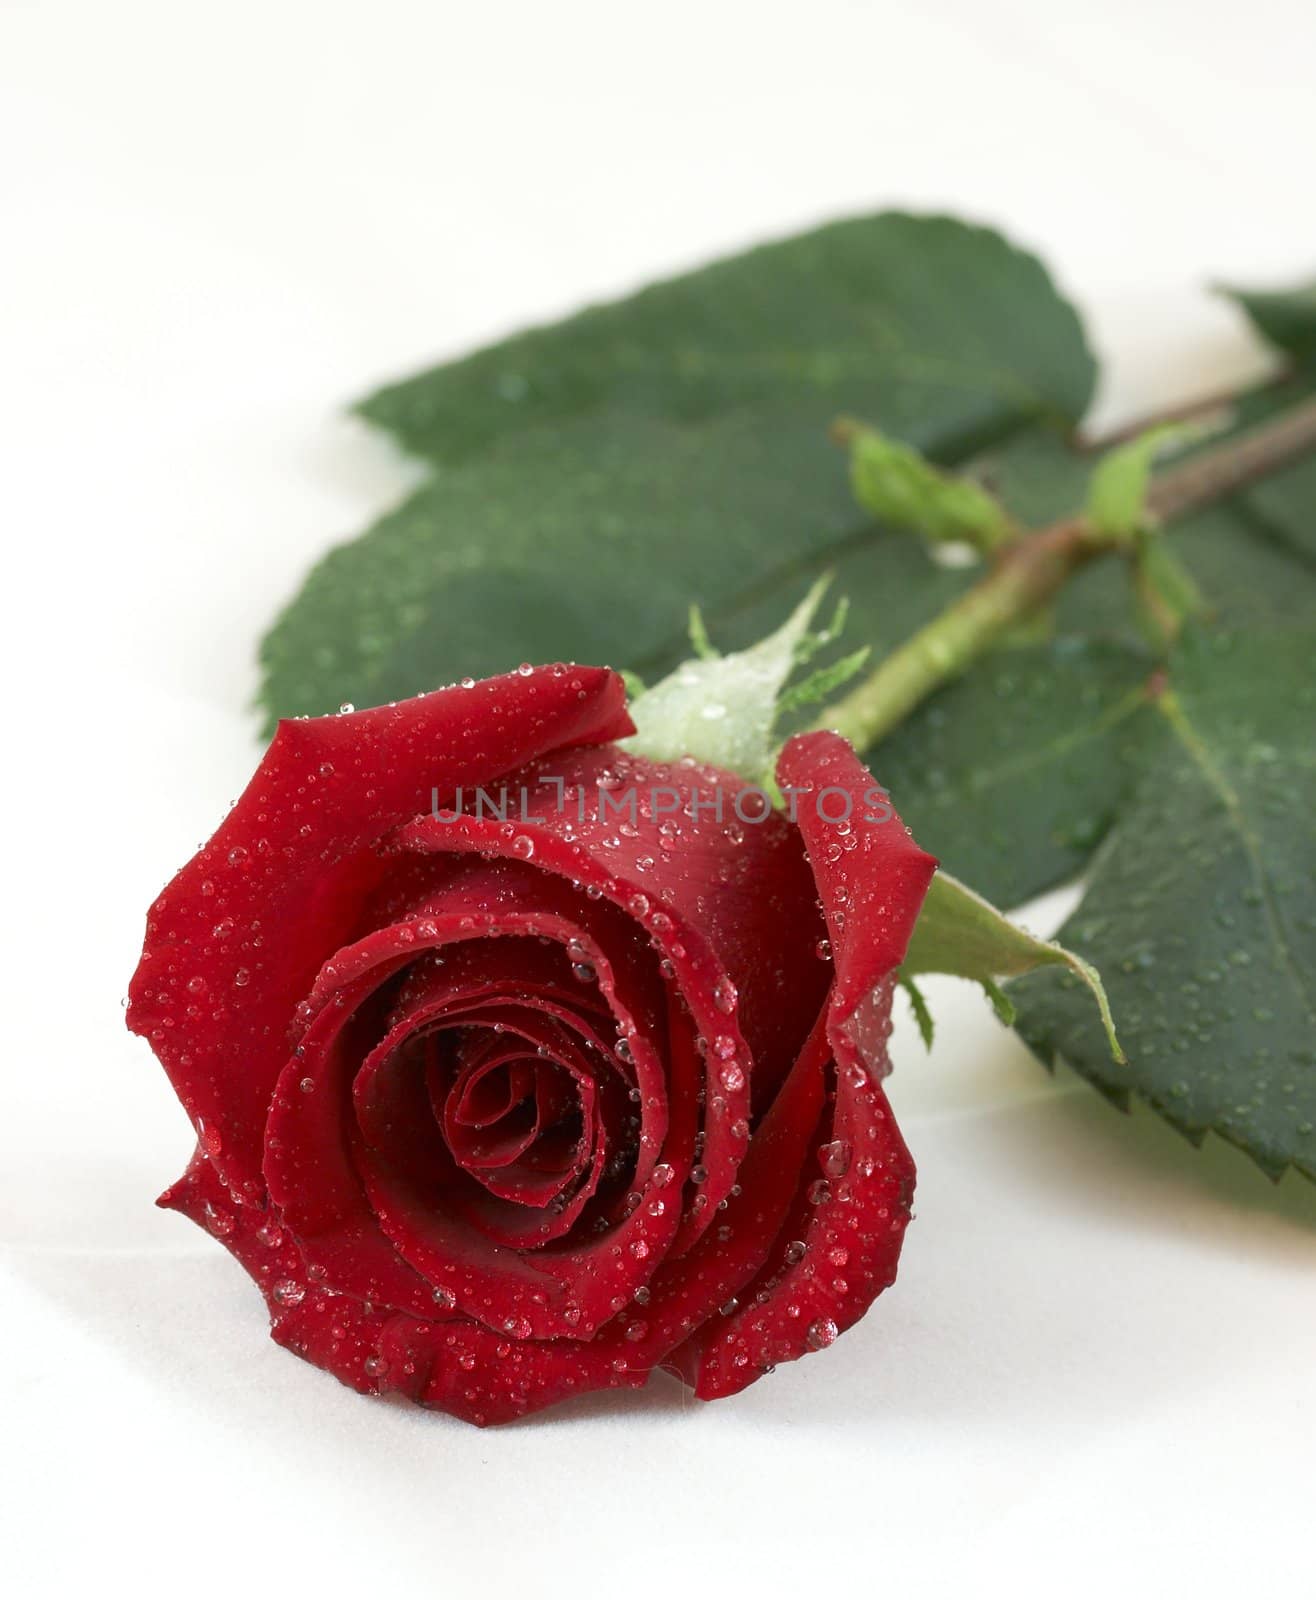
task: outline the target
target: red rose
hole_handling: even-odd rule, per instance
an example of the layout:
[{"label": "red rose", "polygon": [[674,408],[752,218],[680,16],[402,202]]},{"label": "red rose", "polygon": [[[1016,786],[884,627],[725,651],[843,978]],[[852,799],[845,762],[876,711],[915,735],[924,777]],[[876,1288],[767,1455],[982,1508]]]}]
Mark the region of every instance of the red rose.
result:
[{"label": "red rose", "polygon": [[[762,814],[762,796],[736,777],[687,762],[656,766],[608,743],[632,732],[620,679],[605,669],[552,666],[437,692],[396,706],[281,726],[254,778],[220,830],[156,900],[131,994],[130,1026],[151,1041],[199,1135],[189,1170],[160,1200],[202,1224],[234,1253],[267,1297],[274,1338],[362,1392],[396,1391],[481,1424],[507,1420],[592,1388],[642,1385],[655,1365],[673,1368],[706,1399],[737,1392],[773,1365],[831,1343],[894,1277],[915,1174],[881,1088],[893,980],[934,866],[886,809],[874,810],[872,781],[844,740],[821,732],[792,739],[778,766],[799,818]],[[487,814],[487,802],[509,805],[508,822]]]}]

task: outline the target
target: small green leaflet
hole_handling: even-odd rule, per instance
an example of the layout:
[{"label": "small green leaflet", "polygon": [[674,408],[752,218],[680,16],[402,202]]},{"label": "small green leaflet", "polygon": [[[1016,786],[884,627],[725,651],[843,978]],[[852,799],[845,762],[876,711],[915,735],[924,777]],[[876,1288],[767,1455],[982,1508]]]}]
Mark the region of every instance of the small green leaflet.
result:
[{"label": "small green leaflet", "polygon": [[1014,537],[1017,530],[995,498],[967,477],[941,471],[915,449],[868,426],[847,420],[833,430],[849,445],[852,483],[857,501],[881,521],[916,533],[932,542],[964,542],[982,552],[990,552]]},{"label": "small green leaflet", "polygon": [[1145,503],[1153,466],[1174,444],[1182,444],[1200,430],[1173,424],[1147,430],[1135,439],[1110,451],[1102,457],[1093,473],[1087,496],[1086,518],[1097,531],[1112,538],[1131,539],[1147,524]]}]

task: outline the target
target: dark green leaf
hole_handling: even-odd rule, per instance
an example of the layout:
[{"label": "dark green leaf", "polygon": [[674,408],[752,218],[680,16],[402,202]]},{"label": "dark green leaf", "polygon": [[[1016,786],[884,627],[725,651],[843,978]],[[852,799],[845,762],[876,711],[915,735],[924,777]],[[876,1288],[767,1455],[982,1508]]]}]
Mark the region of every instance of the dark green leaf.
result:
[{"label": "dark green leaf", "polygon": [[813,578],[828,569],[856,600],[850,636],[887,648],[964,586],[965,574],[944,572],[904,540],[874,538],[853,505],[840,458],[821,433],[799,428],[792,419],[738,416],[694,428],[636,418],[577,422],[512,440],[441,474],[361,539],[336,549],[312,572],[301,594],[272,630],[263,647],[267,704],[277,714],[321,713],[347,699],[360,706],[400,698],[457,677],[506,671],[522,660],[578,659],[630,667],[650,681],[688,655],[688,606],[695,599],[720,646],[735,650],[775,629]]},{"label": "dark green leaf", "polygon": [[580,416],[628,416],[697,424],[738,411],[760,412],[765,403],[794,411],[820,429],[848,409],[931,452],[1008,433],[1012,423],[1046,416],[1067,427],[1080,418],[1090,399],[1095,370],[1073,308],[1058,297],[1041,265],[993,231],[946,218],[892,213],[844,221],[750,251],[504,342],[380,391],[359,408],[414,452],[447,463],[478,453],[491,443]]},{"label": "dark green leaf", "polygon": [[1303,364],[1316,360],[1316,279],[1286,291],[1256,291],[1224,286],[1221,291],[1238,303],[1265,339]]},{"label": "dark green leaf", "polygon": [[1015,905],[1074,875],[1106,832],[1133,779],[1148,716],[1144,686],[1154,662],[1134,650],[1069,638],[1046,645],[998,653],[968,677],[940,692],[871,754],[870,764],[919,840],[951,872],[1000,905]]},{"label": "dark green leaf", "polygon": [[720,643],[735,649],[771,631],[813,578],[828,569],[853,603],[849,641],[885,651],[938,609],[972,576],[939,568],[906,541],[882,535],[852,503],[843,458],[825,434],[838,411],[856,410],[945,463],[1048,425],[1073,426],[1089,399],[1095,372],[1076,317],[1035,261],[993,233],[944,219],[889,215],[843,223],[733,259],[478,354],[377,394],[362,409],[414,450],[444,464],[432,481],[356,543],[338,548],[317,567],[263,644],[264,704],[272,716],[322,712],[347,699],[361,706],[408,695],[459,676],[504,670],[522,660],[576,657],[659,675],[684,655],[688,604],[698,600]]},{"label": "dark green leaf", "polygon": [[1271,630],[1262,635],[1190,637],[1173,663],[1172,692],[1157,701],[1155,746],[1141,782],[1098,854],[1082,905],[1060,932],[1060,941],[1097,965],[1106,983],[1128,1066],[1113,1065],[1086,994],[1064,976],[1037,973],[1012,986],[1022,1035],[1045,1062],[1061,1057],[1119,1103],[1138,1094],[1194,1141],[1214,1129],[1275,1175],[1291,1164],[1316,1177],[1316,738],[1315,633]]},{"label": "dark green leaf", "polygon": [[1316,590],[1316,460],[1309,458],[1254,485],[1237,503],[1240,514],[1246,516],[1253,533],[1269,538],[1298,557],[1306,569],[1305,592]]}]

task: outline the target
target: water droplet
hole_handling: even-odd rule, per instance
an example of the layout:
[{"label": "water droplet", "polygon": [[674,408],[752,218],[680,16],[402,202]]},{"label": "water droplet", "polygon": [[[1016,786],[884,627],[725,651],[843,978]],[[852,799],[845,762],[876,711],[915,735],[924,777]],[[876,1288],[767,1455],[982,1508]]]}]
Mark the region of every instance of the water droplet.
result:
[{"label": "water droplet", "polygon": [[828,1317],[814,1321],[806,1331],[805,1341],[808,1348],[815,1351],[828,1347],[837,1339],[839,1331],[837,1323]]},{"label": "water droplet", "polygon": [[273,1297],[278,1304],[287,1308],[297,1307],[303,1301],[306,1292],[304,1286],[294,1279],[288,1278],[275,1283],[272,1290]]},{"label": "water droplet", "polygon": [[818,1159],[823,1171],[828,1177],[840,1178],[849,1170],[853,1147],[847,1141],[839,1139],[821,1146],[818,1151]]}]

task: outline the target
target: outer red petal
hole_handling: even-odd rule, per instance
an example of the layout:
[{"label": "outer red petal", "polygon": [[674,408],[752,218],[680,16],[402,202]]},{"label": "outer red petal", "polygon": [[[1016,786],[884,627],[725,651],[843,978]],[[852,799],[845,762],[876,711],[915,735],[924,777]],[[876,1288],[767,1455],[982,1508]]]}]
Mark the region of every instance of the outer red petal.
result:
[{"label": "outer red petal", "polygon": [[790,1223],[766,1267],[742,1295],[743,1308],[721,1325],[701,1328],[681,1357],[702,1399],[734,1394],[774,1365],[826,1346],[863,1315],[879,1292],[893,1281],[913,1191],[915,1169],[878,1082],[889,1069],[886,1047],[895,977],[937,863],[915,844],[845,739],[821,731],[791,739],[778,762],[778,782],[796,793],[798,820],[820,892],[831,940],[836,975],[823,1020],[837,1071],[834,1107],[819,1132],[813,1159],[801,1169]]},{"label": "outer red petal", "polygon": [[282,723],[254,777],[214,837],[170,883],[150,911],[143,955],[130,989],[129,1027],[149,1039],[224,1181],[256,1199],[261,1192],[261,1143],[271,1095],[285,1060],[288,1024],[327,955],[347,938],[358,909],[383,870],[370,845],[409,819],[429,812],[433,788],[445,796],[460,783],[487,783],[527,761],[566,746],[610,740],[632,731],[620,678],[605,668],[558,666],[445,689],[391,706],[341,716]]},{"label": "outer red petal", "polygon": [[[780,785],[796,792],[798,818],[829,931],[835,974],[828,1005],[829,1033],[839,1063],[861,1065],[871,1076],[882,1077],[890,1070],[884,1042],[889,1028],[890,997],[882,988],[900,966],[937,862],[917,845],[897,815],[847,740],[834,733],[821,731],[795,736],[783,749],[776,768]],[[843,808],[824,793],[829,790],[850,799],[846,821],[827,820]]]}]

